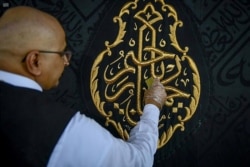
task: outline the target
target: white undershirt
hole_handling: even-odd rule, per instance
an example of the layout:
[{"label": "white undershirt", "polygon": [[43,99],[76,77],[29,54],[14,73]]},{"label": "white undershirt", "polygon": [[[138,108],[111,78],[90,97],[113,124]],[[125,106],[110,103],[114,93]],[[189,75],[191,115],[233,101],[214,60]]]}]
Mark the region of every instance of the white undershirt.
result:
[{"label": "white undershirt", "polygon": [[[130,137],[128,141],[116,138],[108,131],[97,123],[96,121],[78,112],[71,119],[55,147],[48,162],[48,167],[152,167],[157,146],[158,136],[158,131],[159,109],[154,105],[148,104],[144,106],[143,114],[140,118],[140,120],[130,133]],[[42,88],[37,83],[30,79],[22,76],[6,72],[0,70],[0,81],[2,81],[12,85],[34,89],[42,92]]]}]

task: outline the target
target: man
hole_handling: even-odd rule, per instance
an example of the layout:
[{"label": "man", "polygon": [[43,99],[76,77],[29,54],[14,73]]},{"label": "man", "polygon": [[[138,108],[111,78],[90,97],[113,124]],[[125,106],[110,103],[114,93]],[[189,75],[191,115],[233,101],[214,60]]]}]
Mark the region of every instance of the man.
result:
[{"label": "man", "polygon": [[0,92],[1,132],[1,162],[7,166],[23,166],[27,167],[31,166],[40,167],[48,166],[50,167],[55,166],[59,167],[68,166],[78,167],[82,166],[89,167],[110,167],[114,166],[125,167],[144,167],[153,165],[153,158],[157,148],[159,112],[166,99],[166,93],[164,88],[158,79],[155,79],[152,86],[145,92],[144,97],[145,106],[140,120],[130,133],[130,138],[126,141],[116,138],[94,121],[79,112],[73,111],[58,103],[43,93],[43,90],[48,90],[58,85],[60,77],[64,71],[64,67],[69,65],[71,54],[69,51],[64,51],[66,45],[65,32],[57,19],[50,15],[34,8],[25,6],[19,6],[7,10],[0,19]]}]

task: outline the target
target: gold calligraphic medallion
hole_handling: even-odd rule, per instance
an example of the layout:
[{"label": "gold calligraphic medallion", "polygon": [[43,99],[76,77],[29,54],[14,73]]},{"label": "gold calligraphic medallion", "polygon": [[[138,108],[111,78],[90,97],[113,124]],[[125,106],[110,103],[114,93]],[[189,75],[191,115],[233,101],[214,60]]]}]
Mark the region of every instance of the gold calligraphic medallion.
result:
[{"label": "gold calligraphic medallion", "polygon": [[[92,100],[100,115],[106,119],[105,126],[113,126],[121,137],[125,140],[129,138],[129,132],[137,123],[143,111],[143,100],[144,90],[147,89],[146,80],[152,77],[158,77],[164,86],[168,96],[159,118],[159,137],[158,148],[163,147],[177,131],[185,132],[185,123],[189,121],[195,113],[199,102],[201,89],[199,72],[195,62],[189,54],[189,46],[183,46],[182,42],[178,40],[180,36],[178,36],[181,29],[185,29],[185,24],[182,20],[178,18],[178,14],[174,7],[162,0],[149,1],[143,5],[138,5],[139,0],[134,0],[123,5],[119,12],[119,14],[113,17],[113,23],[118,25],[117,30],[109,30],[116,34],[114,40],[110,39],[103,43],[105,49],[98,54],[95,59],[91,69],[90,80],[90,89]],[[193,39],[188,39],[191,43]]]}]

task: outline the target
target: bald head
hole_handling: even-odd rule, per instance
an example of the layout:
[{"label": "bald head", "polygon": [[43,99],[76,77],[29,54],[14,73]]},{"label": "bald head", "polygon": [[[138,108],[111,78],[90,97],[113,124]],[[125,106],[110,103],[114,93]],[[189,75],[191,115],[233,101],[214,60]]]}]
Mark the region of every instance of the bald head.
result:
[{"label": "bald head", "polygon": [[56,18],[46,13],[34,8],[25,6],[17,6],[9,9],[4,13],[0,19],[0,69],[5,71],[21,75],[29,78],[35,81],[44,89],[49,89],[53,87],[58,85],[60,76],[63,72],[65,65],[65,59],[58,54],[50,54],[40,53],[40,50],[51,51],[62,51],[65,49],[66,45],[65,33],[62,27]]},{"label": "bald head", "polygon": [[19,56],[23,55],[29,51],[34,49],[41,50],[48,50],[49,48],[53,48],[54,44],[56,44],[58,40],[64,40],[65,36],[64,31],[57,19],[50,15],[46,13],[31,7],[25,6],[17,6],[19,7],[14,7],[8,10],[4,13],[0,19],[0,57],[2,52],[10,52],[14,55],[19,55]]}]

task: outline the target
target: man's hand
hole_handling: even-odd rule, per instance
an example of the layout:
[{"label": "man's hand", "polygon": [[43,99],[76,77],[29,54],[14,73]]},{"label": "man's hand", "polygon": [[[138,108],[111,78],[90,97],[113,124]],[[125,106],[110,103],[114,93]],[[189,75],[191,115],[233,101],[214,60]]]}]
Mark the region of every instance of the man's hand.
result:
[{"label": "man's hand", "polygon": [[167,96],[164,86],[162,85],[158,78],[155,78],[153,81],[152,85],[145,91],[144,96],[144,103],[147,104],[153,104],[155,105],[161,110],[166,100]]}]

